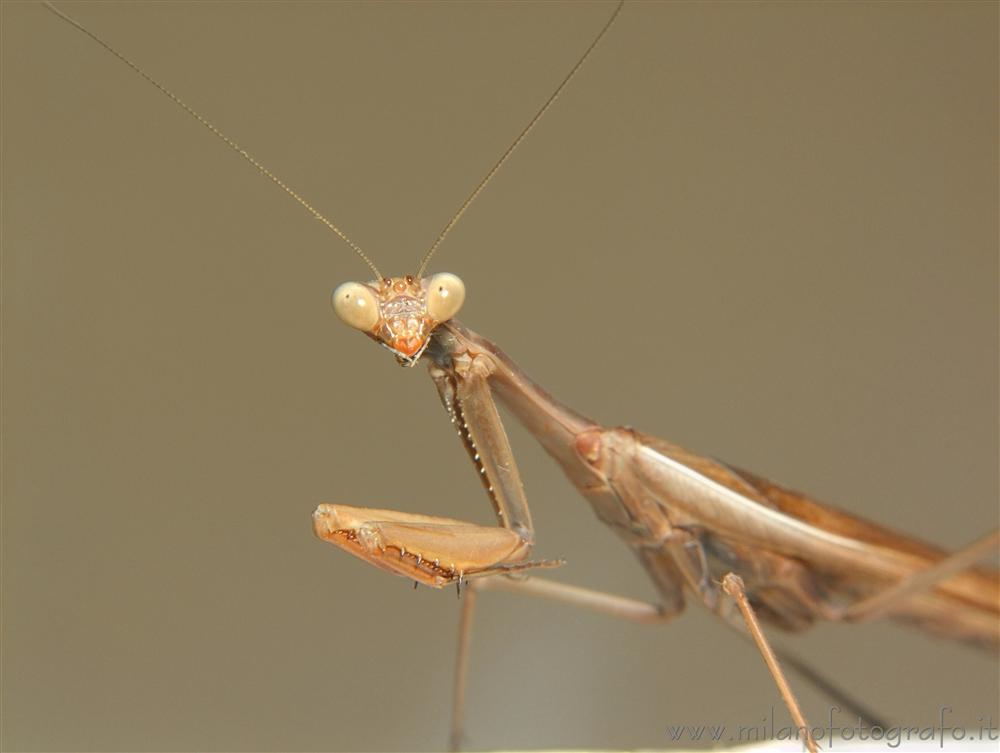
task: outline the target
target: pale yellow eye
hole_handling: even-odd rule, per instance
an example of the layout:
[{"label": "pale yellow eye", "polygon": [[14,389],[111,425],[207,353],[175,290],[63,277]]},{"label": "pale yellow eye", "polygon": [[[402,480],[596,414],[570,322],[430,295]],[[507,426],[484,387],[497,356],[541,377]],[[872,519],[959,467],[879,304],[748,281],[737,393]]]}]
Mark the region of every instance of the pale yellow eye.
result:
[{"label": "pale yellow eye", "polygon": [[431,277],[428,283],[426,306],[428,315],[437,322],[444,322],[452,318],[462,306],[465,296],[465,287],[460,278],[453,274],[447,273],[440,273]]},{"label": "pale yellow eye", "polygon": [[344,322],[354,328],[364,331],[371,331],[379,320],[378,304],[374,293],[365,285],[354,282],[349,282],[340,285],[333,291],[332,302],[335,313]]}]

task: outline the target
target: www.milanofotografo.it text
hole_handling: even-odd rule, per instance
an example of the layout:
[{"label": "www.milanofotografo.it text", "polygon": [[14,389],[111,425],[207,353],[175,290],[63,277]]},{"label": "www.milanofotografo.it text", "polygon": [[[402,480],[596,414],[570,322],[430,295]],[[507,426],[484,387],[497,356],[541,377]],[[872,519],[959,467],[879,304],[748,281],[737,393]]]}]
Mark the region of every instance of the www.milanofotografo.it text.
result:
[{"label": "www.milanofotografo.it text", "polygon": [[[948,723],[954,712],[951,706],[941,706],[938,720],[929,724],[900,724],[882,727],[867,724],[860,718],[845,722],[840,719],[842,708],[834,706],[829,709],[827,724],[811,726],[810,731],[816,742],[826,741],[825,747],[832,750],[837,744],[857,741],[868,742],[888,748],[896,748],[910,742],[937,742],[941,749],[969,742],[995,742],[1000,740],[1000,732],[992,715],[977,716],[978,725],[964,726]],[[672,724],[667,726],[667,739],[671,742],[752,743],[775,740],[805,741],[805,729],[791,725],[782,725],[777,722],[775,708],[771,707],[768,715],[761,718],[759,722],[749,725],[715,724]]]}]

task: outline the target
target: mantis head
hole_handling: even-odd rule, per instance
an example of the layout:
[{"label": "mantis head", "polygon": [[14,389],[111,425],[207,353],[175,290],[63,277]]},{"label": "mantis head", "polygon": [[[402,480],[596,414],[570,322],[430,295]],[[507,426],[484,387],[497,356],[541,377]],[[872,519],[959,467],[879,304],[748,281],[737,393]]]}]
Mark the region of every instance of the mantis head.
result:
[{"label": "mantis head", "polygon": [[435,328],[455,316],[464,301],[466,287],[459,277],[449,273],[440,273],[426,278],[416,278],[409,275],[365,283],[351,282],[342,284],[333,291],[332,300],[335,313],[346,324],[363,332],[393,352],[401,366],[412,366],[420,358]]}]

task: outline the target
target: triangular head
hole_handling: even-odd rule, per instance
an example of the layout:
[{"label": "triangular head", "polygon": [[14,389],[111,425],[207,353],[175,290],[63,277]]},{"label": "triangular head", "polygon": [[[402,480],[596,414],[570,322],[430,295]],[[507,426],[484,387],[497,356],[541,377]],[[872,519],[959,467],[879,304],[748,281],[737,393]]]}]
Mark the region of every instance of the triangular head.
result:
[{"label": "triangular head", "polygon": [[435,328],[453,317],[461,307],[465,297],[465,285],[455,274],[440,273],[424,278],[410,276],[389,278],[366,283],[350,282],[338,286],[333,292],[332,303],[337,316],[348,325],[363,332],[393,352],[401,366],[412,366],[420,358]]}]

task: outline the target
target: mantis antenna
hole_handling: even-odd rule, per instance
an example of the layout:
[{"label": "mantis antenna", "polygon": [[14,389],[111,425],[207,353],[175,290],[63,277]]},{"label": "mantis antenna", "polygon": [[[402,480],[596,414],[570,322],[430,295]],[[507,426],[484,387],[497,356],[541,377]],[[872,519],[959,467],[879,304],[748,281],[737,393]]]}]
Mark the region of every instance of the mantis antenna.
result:
[{"label": "mantis antenna", "polygon": [[[57,16],[84,33],[142,77],[247,161],[259,172],[274,183],[338,236],[365,262],[379,280],[384,278],[367,254],[336,225],[329,220],[307,201],[222,131],[116,48],[46,0],[42,4]],[[613,24],[624,5],[624,0],[619,0],[618,4],[608,20],[580,58],[539,110],[486,174],[444,227],[422,259],[416,275],[418,279],[422,276],[431,258],[444,239],[464,213],[559,96],[587,59]]]},{"label": "mantis antenna", "polygon": [[329,220],[307,201],[213,124],[109,43],[57,8],[46,0],[43,5],[59,17],[81,31],[127,65],[215,135],[247,161],[258,171],[273,182],[300,204],[316,219],[320,221],[351,247],[373,272],[378,280],[384,279],[378,269],[366,253],[337,226]]},{"label": "mantis antenna", "polygon": [[618,4],[608,20],[583,54],[548,99],[492,167],[486,174],[444,227],[422,259],[415,277],[418,279],[422,277],[431,258],[439,246],[464,213],[506,161],[554,102],[596,47],[615,21],[626,0],[619,0]]}]

